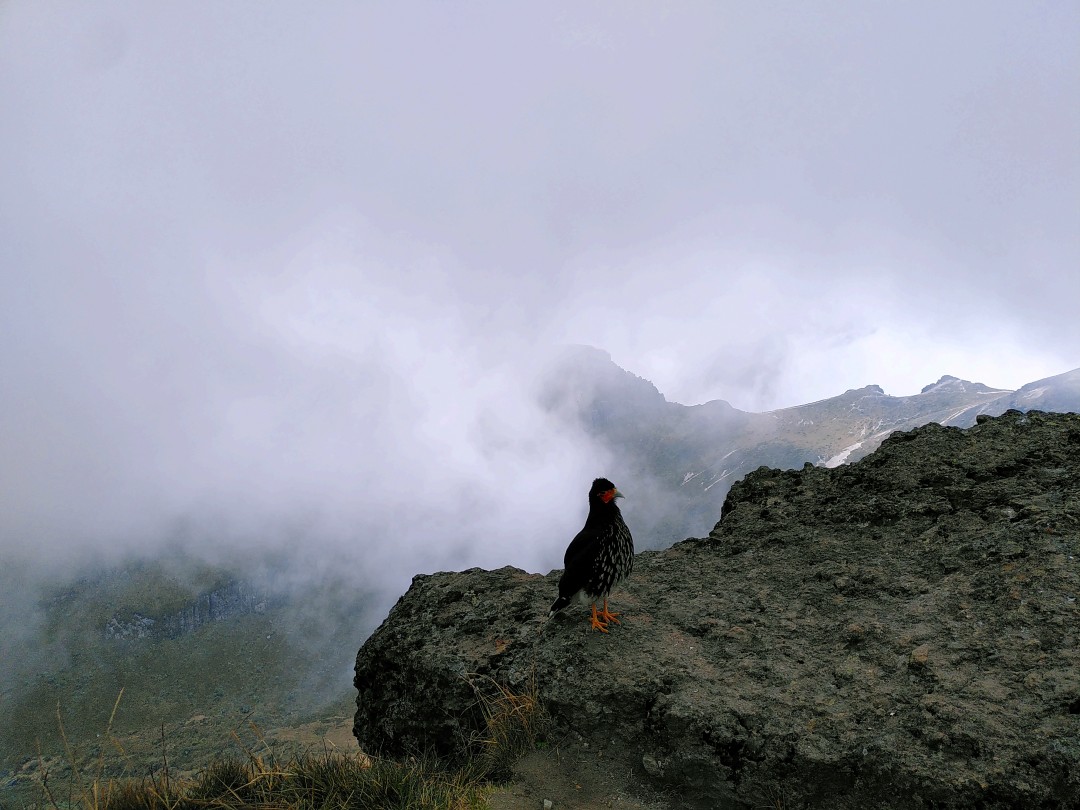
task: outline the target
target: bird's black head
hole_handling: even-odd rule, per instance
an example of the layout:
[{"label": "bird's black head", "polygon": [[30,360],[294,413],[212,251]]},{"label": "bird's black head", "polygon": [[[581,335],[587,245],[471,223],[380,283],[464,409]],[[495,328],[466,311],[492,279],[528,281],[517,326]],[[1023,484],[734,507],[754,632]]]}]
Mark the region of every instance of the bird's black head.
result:
[{"label": "bird's black head", "polygon": [[612,482],[605,478],[597,478],[593,482],[589,492],[589,499],[590,505],[599,504],[613,504],[615,499],[623,497]]}]

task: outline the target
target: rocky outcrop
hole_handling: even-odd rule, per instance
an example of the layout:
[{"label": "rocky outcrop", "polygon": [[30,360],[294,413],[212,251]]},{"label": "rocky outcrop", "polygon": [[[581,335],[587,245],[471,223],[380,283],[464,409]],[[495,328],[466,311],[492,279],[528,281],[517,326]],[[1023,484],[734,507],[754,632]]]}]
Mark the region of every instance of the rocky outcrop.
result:
[{"label": "rocky outcrop", "polygon": [[623,622],[607,635],[589,631],[584,609],[545,622],[559,572],[539,576],[510,568],[419,576],[357,656],[355,733],[363,750],[396,755],[431,749],[455,756],[483,721],[473,687],[482,675],[520,691],[534,686],[552,721],[551,743],[628,769],[678,796],[680,806],[963,807],[1080,807],[1080,415],[1009,412],[965,430],[931,425],[891,436],[871,455],[850,466],[782,471],[761,468],[733,487],[710,537],[639,555],[633,576],[611,599]]}]

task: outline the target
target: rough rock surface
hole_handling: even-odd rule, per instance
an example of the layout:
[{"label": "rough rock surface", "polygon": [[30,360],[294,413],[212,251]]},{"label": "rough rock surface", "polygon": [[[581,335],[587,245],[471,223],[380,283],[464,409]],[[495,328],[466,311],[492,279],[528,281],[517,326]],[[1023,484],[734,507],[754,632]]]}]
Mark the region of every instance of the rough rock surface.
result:
[{"label": "rough rock surface", "polygon": [[965,430],[930,425],[891,437],[874,453],[851,466],[783,471],[761,468],[733,487],[711,536],[639,555],[633,576],[611,599],[624,620],[607,635],[589,631],[584,608],[545,622],[559,572],[538,576],[510,568],[419,576],[357,656],[355,733],[363,750],[398,755],[431,748],[452,756],[483,722],[472,684],[494,681],[525,690],[532,679],[559,735],[677,795],[682,806],[973,807],[1080,807],[1080,415],[1009,412]]}]

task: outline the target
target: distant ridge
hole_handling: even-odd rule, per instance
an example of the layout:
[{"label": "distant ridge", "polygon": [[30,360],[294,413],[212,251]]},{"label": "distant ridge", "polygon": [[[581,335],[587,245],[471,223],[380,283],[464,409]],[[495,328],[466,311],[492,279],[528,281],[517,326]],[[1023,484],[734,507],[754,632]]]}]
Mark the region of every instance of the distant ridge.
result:
[{"label": "distant ridge", "polygon": [[548,409],[577,424],[602,443],[616,463],[610,474],[619,481],[635,482],[635,504],[630,504],[642,530],[634,532],[643,548],[661,548],[685,537],[706,533],[732,484],[761,465],[794,470],[806,464],[833,467],[859,460],[874,450],[892,431],[912,429],[933,422],[946,426],[971,427],[980,415],[997,416],[1010,409],[1061,412],[1080,412],[1080,369],[1032,382],[1014,391],[944,375],[912,396],[892,396],[873,383],[820,401],[762,413],[742,411],[722,399],[691,406],[668,401],[653,383],[616,365],[607,351],[587,346],[572,346],[553,364],[544,387],[543,403]]}]

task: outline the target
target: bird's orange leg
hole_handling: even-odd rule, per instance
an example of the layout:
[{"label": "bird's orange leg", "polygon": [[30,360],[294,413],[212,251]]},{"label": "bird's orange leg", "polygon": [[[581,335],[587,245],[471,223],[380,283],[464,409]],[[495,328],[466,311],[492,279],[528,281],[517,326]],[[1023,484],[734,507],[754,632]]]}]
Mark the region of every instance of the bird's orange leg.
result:
[{"label": "bird's orange leg", "polygon": [[607,599],[604,599],[603,608],[599,615],[599,620],[605,623],[615,622],[617,624],[622,624],[616,617],[620,614],[608,611],[607,603]]},{"label": "bird's orange leg", "polygon": [[606,624],[598,617],[598,615],[595,603],[593,603],[592,608],[591,625],[592,629],[596,629],[606,633],[608,632]]}]

